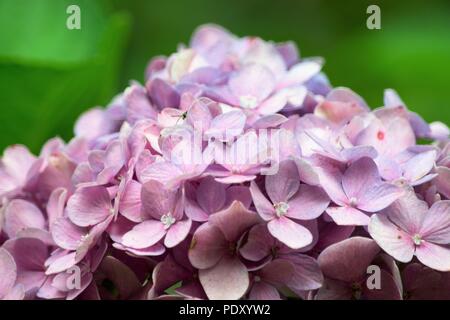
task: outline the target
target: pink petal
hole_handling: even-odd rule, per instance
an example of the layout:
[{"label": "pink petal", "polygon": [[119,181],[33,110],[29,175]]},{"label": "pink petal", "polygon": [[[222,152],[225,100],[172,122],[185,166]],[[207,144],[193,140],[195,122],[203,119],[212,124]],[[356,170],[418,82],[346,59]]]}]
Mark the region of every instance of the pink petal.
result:
[{"label": "pink petal", "polygon": [[277,86],[277,88],[281,88],[288,87],[294,85],[302,84],[310,79],[320,71],[322,67],[321,61],[312,60],[308,61],[301,62],[295,65],[291,68],[287,74]]},{"label": "pink petal", "polygon": [[359,225],[364,226],[369,224],[370,218],[365,214],[359,210],[351,207],[329,207],[326,211],[329,216],[339,225],[344,226],[348,226]]},{"label": "pink petal", "polygon": [[322,188],[302,184],[299,189],[298,193],[288,202],[289,208],[287,216],[291,218],[303,220],[309,220],[317,218],[326,210],[330,202],[329,198]]},{"label": "pink petal", "polygon": [[75,265],[77,262],[75,258],[76,256],[76,252],[71,252],[73,253],[66,254],[56,258],[56,259],[51,262],[47,269],[45,273],[46,275],[50,275],[59,273],[68,269]]},{"label": "pink petal", "polygon": [[416,247],[415,254],[420,262],[429,267],[436,270],[443,272],[450,272],[450,249],[443,246],[438,245],[425,241],[423,241],[420,245]]},{"label": "pink petal", "polygon": [[441,244],[445,245],[450,243],[450,200],[443,201],[439,201],[434,203],[427,214],[424,215],[422,225],[420,229],[420,233],[424,239],[430,242]]},{"label": "pink petal", "polygon": [[351,199],[353,196],[357,199],[366,192],[367,189],[374,185],[379,184],[380,178],[377,167],[375,163],[372,159],[368,158],[361,158],[355,162],[348,168],[344,174],[342,181],[342,185],[345,192],[348,198]]},{"label": "pink petal", "polygon": [[431,151],[423,152],[416,155],[406,162],[403,167],[404,175],[403,173],[404,178],[411,182],[417,181],[422,178],[430,172],[433,168],[435,164],[436,156],[436,150]]},{"label": "pink petal", "polygon": [[387,207],[402,196],[404,193],[403,189],[394,185],[387,183],[382,183],[365,189],[365,193],[360,195],[357,203],[357,207],[362,210],[369,212],[376,212],[381,210]]},{"label": "pink petal", "polygon": [[5,213],[5,222],[4,229],[10,238],[14,238],[19,231],[29,228],[45,229],[46,225],[46,221],[41,211],[35,205],[30,202],[23,200],[16,199],[10,202],[6,208]]},{"label": "pink petal", "polygon": [[54,222],[52,226],[52,235],[53,239],[58,246],[64,249],[69,250],[76,250],[80,246],[82,242],[82,238],[87,235],[88,231],[87,229],[78,226],[74,224],[66,217],[61,217]]},{"label": "pink petal", "polygon": [[229,86],[233,95],[239,99],[242,97],[250,96],[255,98],[257,103],[259,103],[270,95],[275,86],[275,80],[271,71],[262,65],[254,64],[249,64],[243,68],[236,74],[229,79]]},{"label": "pink petal", "polygon": [[64,209],[68,196],[67,190],[63,188],[59,188],[54,190],[50,196],[49,200],[47,204],[47,209],[48,223],[50,227],[51,227],[54,221],[63,216],[64,212]]},{"label": "pink petal", "polygon": [[151,180],[142,185],[142,191],[141,196],[143,209],[146,215],[154,218],[159,220],[163,215],[169,213],[173,213],[173,212],[178,194],[177,190],[169,189],[165,188],[163,184],[155,180]]},{"label": "pink petal", "polygon": [[421,200],[417,198],[416,194],[411,189],[403,196],[386,209],[385,211],[389,218],[395,225],[399,227],[403,230],[412,235],[419,233],[422,227],[423,221],[425,217],[428,213],[428,206],[426,202]]},{"label": "pink petal", "polygon": [[286,202],[298,191],[300,184],[297,167],[293,161],[287,160],[279,163],[279,169],[277,173],[273,175],[267,175],[265,181],[265,185],[267,193],[273,203]]},{"label": "pink petal", "polygon": [[275,217],[275,210],[271,202],[269,202],[265,196],[262,193],[256,183],[252,181],[250,185],[250,192],[252,196],[254,204],[258,213],[264,220],[269,221],[273,218]]},{"label": "pink petal", "polygon": [[0,299],[6,295],[10,292],[14,285],[17,277],[17,272],[16,265],[13,258],[10,253],[6,250],[0,247]]},{"label": "pink petal", "polygon": [[122,241],[123,245],[133,248],[138,249],[143,249],[152,246],[162,239],[166,233],[164,226],[160,221],[154,220],[147,220],[135,226],[132,230],[128,232],[123,236]]},{"label": "pink petal", "polygon": [[224,113],[214,118],[211,123],[210,128],[204,133],[208,137],[214,137],[219,140],[226,141],[232,138],[240,135],[243,131],[246,121],[246,117],[244,113],[239,110],[235,110]]},{"label": "pink petal", "polygon": [[190,231],[192,225],[192,221],[189,219],[186,220],[177,222],[168,229],[164,242],[164,245],[168,248],[172,248],[176,246],[184,240],[188,235]]},{"label": "pink petal", "polygon": [[88,187],[77,190],[70,198],[67,204],[67,213],[72,222],[79,226],[84,227],[91,226],[105,220],[108,216],[112,214],[112,208],[110,196],[106,188],[98,186],[94,187]]},{"label": "pink petal", "polygon": [[268,225],[269,232],[276,238],[283,243],[289,247],[293,249],[299,249],[305,247],[310,244],[313,240],[312,234],[309,230],[302,226],[285,217],[276,218],[269,222]]},{"label": "pink petal", "polygon": [[142,212],[141,194],[142,190],[142,185],[134,180],[130,180],[127,184],[123,195],[120,200],[119,212],[125,217],[131,221],[138,223],[143,221]]},{"label": "pink petal", "polygon": [[213,267],[209,269],[203,269],[199,271],[199,278],[204,290],[210,300],[238,300],[245,294],[249,286],[249,277],[247,269],[243,263],[239,261],[239,259],[232,257],[224,257]]},{"label": "pink petal", "polygon": [[383,250],[400,262],[410,262],[414,254],[415,246],[411,236],[396,226],[385,216],[381,214],[372,215],[368,229],[371,236]]}]

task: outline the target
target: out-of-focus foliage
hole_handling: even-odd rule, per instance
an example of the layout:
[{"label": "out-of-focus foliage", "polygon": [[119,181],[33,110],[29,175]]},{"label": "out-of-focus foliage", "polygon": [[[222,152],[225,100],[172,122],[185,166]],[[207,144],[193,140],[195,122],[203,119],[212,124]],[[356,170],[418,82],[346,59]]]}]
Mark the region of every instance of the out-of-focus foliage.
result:
[{"label": "out-of-focus foliage", "polygon": [[129,27],[129,15],[121,13],[113,13],[106,2],[85,0],[76,2],[81,8],[82,30],[67,30],[66,25],[67,14],[66,9],[73,1],[38,0],[34,1],[20,0],[0,0],[0,85],[1,109],[0,116],[1,130],[0,145],[1,149],[10,144],[21,143],[28,145],[34,151],[38,151],[45,140],[54,135],[59,135],[67,139],[71,137],[74,121],[82,111],[95,105],[107,103],[116,91],[120,63]]},{"label": "out-of-focus foliage", "polygon": [[[133,78],[142,82],[145,65],[152,56],[173,52],[178,44],[187,41],[195,28],[201,24],[211,22],[218,23],[240,35],[252,34],[276,41],[293,40],[300,46],[302,56],[323,56],[326,60],[325,70],[334,86],[349,86],[364,97],[373,108],[381,105],[383,88],[395,88],[411,109],[418,112],[428,121],[440,120],[450,125],[449,103],[446,98],[450,65],[450,1],[376,1],[381,9],[382,30],[367,30],[366,25],[366,7],[374,1],[282,0],[278,1],[236,0],[145,1],[141,0],[58,0],[0,0],[0,79],[1,123],[0,148],[13,143],[25,143],[36,151],[45,139],[57,134],[67,139],[72,135],[73,122],[81,111],[98,104],[104,105]],[[65,28],[66,8],[70,4],[79,4],[82,16],[82,31],[70,31]]]}]

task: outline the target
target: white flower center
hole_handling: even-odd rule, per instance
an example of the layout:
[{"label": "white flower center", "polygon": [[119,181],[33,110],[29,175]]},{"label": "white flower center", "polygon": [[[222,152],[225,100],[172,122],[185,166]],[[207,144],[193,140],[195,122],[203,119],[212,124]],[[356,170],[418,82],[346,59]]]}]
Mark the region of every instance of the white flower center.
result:
[{"label": "white flower center", "polygon": [[254,279],[255,282],[260,282],[261,280],[260,276],[255,276]]},{"label": "white flower center", "polygon": [[274,207],[276,211],[276,215],[279,217],[283,216],[284,215],[288,212],[289,208],[289,207],[288,203],[284,202],[280,202],[276,204],[274,204]]},{"label": "white flower center", "polygon": [[243,108],[250,109],[254,109],[258,104],[257,98],[255,96],[249,95],[245,95],[239,97],[240,106]]},{"label": "white flower center", "polygon": [[412,238],[415,245],[419,246],[420,244],[421,246],[422,241],[421,236],[419,234],[415,234]]},{"label": "white flower center", "polygon": [[165,229],[169,229],[171,225],[173,225],[176,221],[176,219],[169,213],[162,216],[160,221],[162,222],[165,228]]},{"label": "white flower center", "polygon": [[351,197],[353,198],[350,198],[349,205],[352,207],[356,207],[357,203],[357,199],[355,197]]}]

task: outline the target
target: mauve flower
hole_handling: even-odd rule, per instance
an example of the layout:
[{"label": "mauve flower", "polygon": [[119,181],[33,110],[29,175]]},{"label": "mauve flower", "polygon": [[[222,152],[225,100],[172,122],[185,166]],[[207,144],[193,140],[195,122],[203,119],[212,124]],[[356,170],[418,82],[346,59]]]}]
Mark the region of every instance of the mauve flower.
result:
[{"label": "mauve flower", "polygon": [[141,195],[142,207],[146,215],[146,219],[132,228],[133,229],[123,235],[122,240],[123,245],[137,249],[143,249],[154,245],[164,238],[164,245],[169,248],[174,247],[186,238],[191,228],[192,223],[191,219],[184,217],[184,191],[181,189],[168,189],[158,181],[154,180],[150,180],[143,185]]},{"label": "mauve flower", "polygon": [[[287,270],[289,270],[289,274],[284,275],[284,279],[288,279],[283,283],[283,287],[287,287],[297,294],[301,294],[305,291],[314,290],[320,288],[323,282],[323,277],[316,260],[301,252],[306,252],[316,244],[314,242],[309,246],[299,250],[295,250],[288,247],[271,236],[265,225],[260,224],[255,226],[249,231],[246,243],[241,247],[239,251],[243,258],[247,259],[246,264],[249,269],[257,273],[267,265],[274,261],[283,261],[279,263]],[[317,240],[318,233],[315,229],[315,225],[310,225],[309,228]]]},{"label": "mauve flower", "polygon": [[199,278],[208,298],[213,300],[228,299],[232,300],[241,298],[246,292],[249,286],[249,277],[247,269],[239,257],[239,242],[245,231],[259,221],[258,216],[253,212],[245,208],[241,203],[236,201],[229,208],[214,214],[209,217],[209,221],[201,226],[195,231],[189,251],[189,259],[193,266],[199,269]]},{"label": "mauve flower", "polygon": [[374,241],[368,238],[357,237],[353,237],[330,246],[319,255],[318,260],[321,269],[325,277],[325,282],[323,287],[318,290],[315,299],[322,300],[363,299],[368,299],[383,300],[381,299],[396,300],[401,299],[401,288],[396,280],[397,269],[391,270],[380,268],[380,289],[375,288],[371,289],[367,287],[367,279],[369,275],[367,269],[371,265],[382,266],[376,259],[381,250]]},{"label": "mauve flower", "polygon": [[321,188],[304,184],[300,184],[297,168],[294,162],[288,160],[279,164],[279,171],[274,175],[266,176],[265,183],[265,189],[271,201],[270,203],[259,189],[256,183],[252,182],[250,189],[257,212],[264,220],[268,222],[267,226],[270,233],[276,238],[288,246],[294,249],[298,249],[309,245],[312,241],[312,236],[310,232],[300,224],[296,223],[295,220],[311,220],[320,216],[328,206],[329,202],[329,198]]},{"label": "mauve flower", "polygon": [[447,246],[450,242],[450,201],[437,201],[428,209],[426,202],[419,200],[413,192],[408,192],[406,195],[398,200],[390,207],[383,212],[372,217],[369,226],[369,232],[372,237],[380,246],[385,251],[397,260],[406,263],[411,261],[414,256],[425,265],[433,269],[445,272],[450,271],[450,250]]},{"label": "mauve flower", "polygon": [[323,187],[333,201],[337,206],[328,208],[326,212],[338,225],[368,225],[370,218],[366,213],[370,213],[377,212],[387,207],[400,197],[403,193],[403,189],[388,183],[382,181],[379,175],[378,169],[374,161],[369,158],[361,158],[350,165],[343,174],[338,169],[331,172],[328,170],[323,170],[320,178]]},{"label": "mauve flower", "polygon": [[186,197],[186,205],[185,209],[186,215],[194,221],[203,222],[207,221],[210,215],[226,208],[234,201],[240,201],[245,207],[249,208],[252,201],[249,188],[242,186],[229,186],[215,181],[213,177],[209,176],[202,179],[196,188],[192,184],[187,186]]}]

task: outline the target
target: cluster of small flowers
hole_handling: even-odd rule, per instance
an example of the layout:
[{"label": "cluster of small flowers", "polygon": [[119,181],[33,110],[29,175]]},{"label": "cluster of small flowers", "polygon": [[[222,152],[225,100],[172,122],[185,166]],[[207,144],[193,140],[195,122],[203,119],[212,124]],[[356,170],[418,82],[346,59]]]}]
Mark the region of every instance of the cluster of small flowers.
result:
[{"label": "cluster of small flowers", "polygon": [[[448,127],[439,122],[429,124],[409,110],[393,90],[386,90],[383,107],[371,111],[362,98],[347,88],[332,88],[321,70],[322,59],[301,59],[293,43],[276,44],[253,37],[238,38],[217,26],[207,25],[196,30],[189,47],[181,47],[172,56],[154,58],[147,67],[145,86],[134,82],[105,109],[97,108],[82,115],[75,127],[75,138],[67,144],[57,138],[46,143],[39,156],[33,156],[24,146],[13,146],[5,150],[0,167],[0,299],[353,299],[450,298],[450,144]],[[369,266],[379,267],[379,288],[373,288],[367,284]],[[201,161],[192,161],[191,153],[201,154]],[[281,132],[283,137],[275,144],[272,138]],[[418,138],[432,143],[419,145]],[[202,136],[200,142],[195,142],[194,135]]]}]

